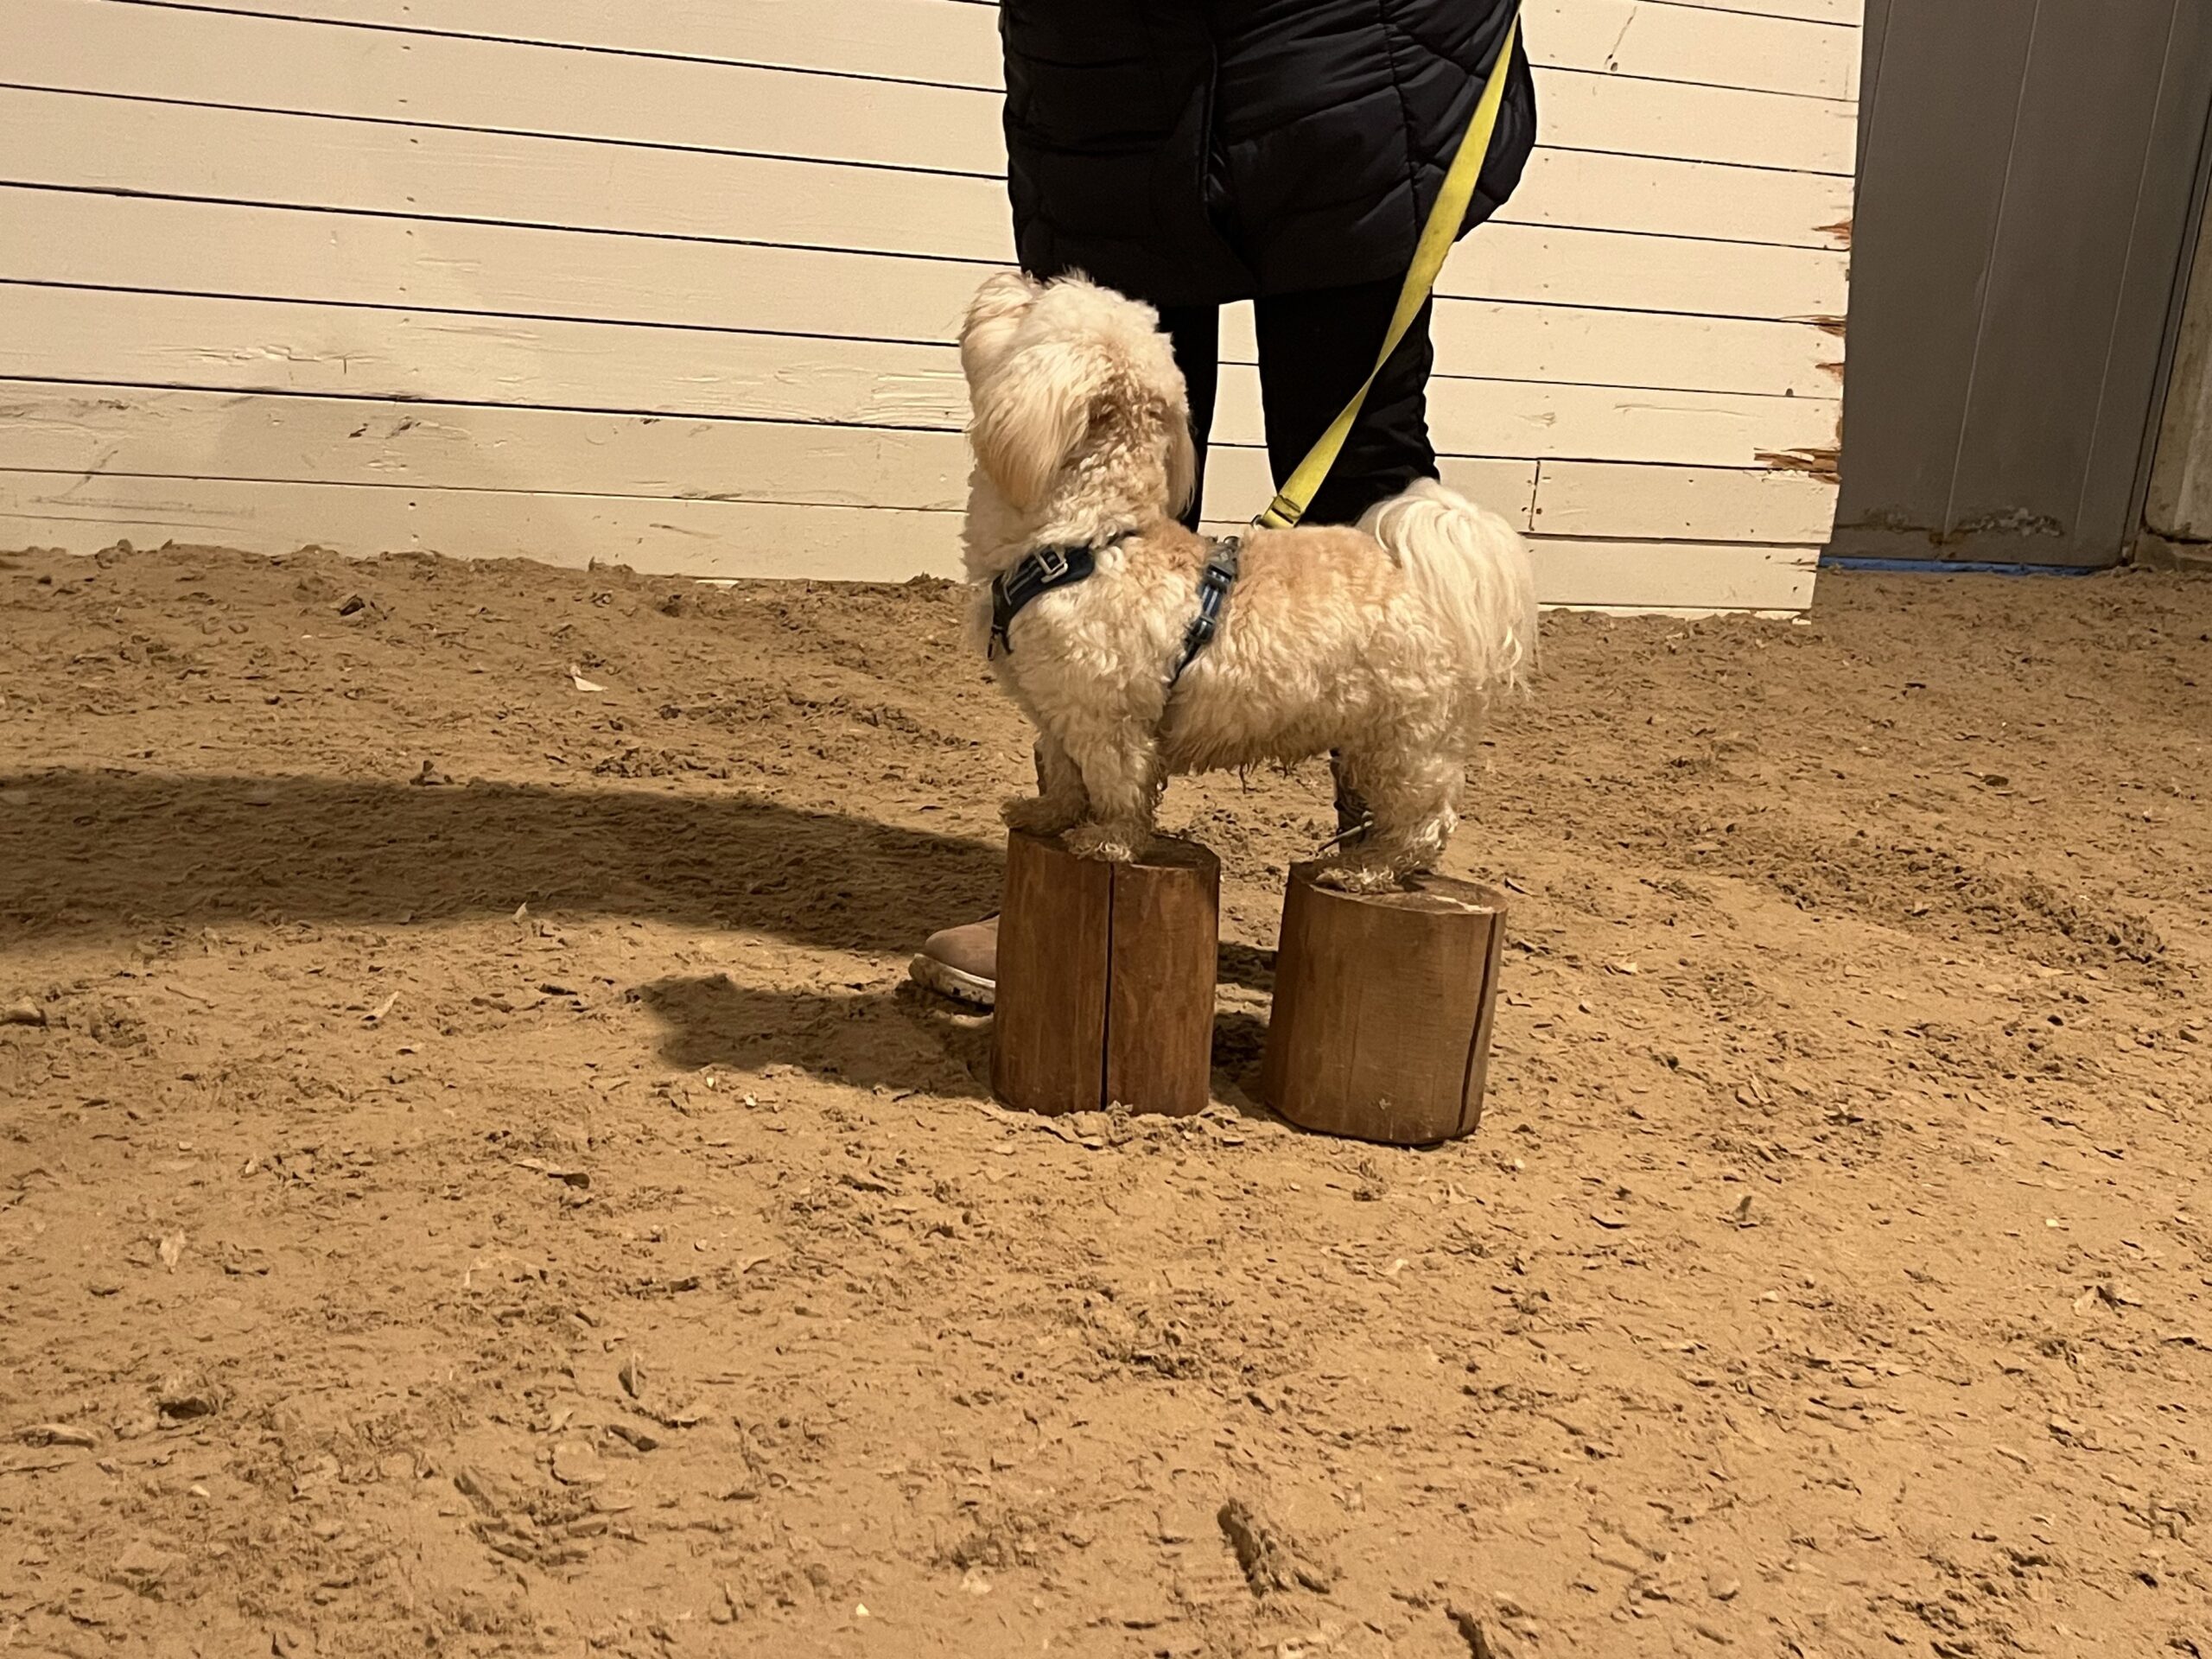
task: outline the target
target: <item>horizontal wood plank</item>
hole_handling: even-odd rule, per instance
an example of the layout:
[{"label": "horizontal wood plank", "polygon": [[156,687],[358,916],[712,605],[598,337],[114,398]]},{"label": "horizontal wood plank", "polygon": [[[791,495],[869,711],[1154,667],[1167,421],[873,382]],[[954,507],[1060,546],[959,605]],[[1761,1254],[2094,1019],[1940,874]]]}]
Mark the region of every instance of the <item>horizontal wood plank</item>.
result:
[{"label": "horizontal wood plank", "polygon": [[1812,248],[1845,247],[1854,188],[1850,176],[1547,149],[1532,156],[1519,188],[1499,215],[1499,222],[1566,226]]},{"label": "horizontal wood plank", "polygon": [[[543,9],[506,0],[439,11],[426,28],[410,0],[271,0],[266,4],[156,4],[178,15],[130,27],[130,6],[114,16],[115,0],[37,0],[49,9],[48,29],[78,16],[89,36],[80,52],[53,35],[11,75],[19,84],[174,98],[188,102],[667,143],[993,175],[1004,167],[995,31],[976,29],[976,11],[935,0],[871,0],[826,9],[772,0],[707,8],[695,1],[633,14],[572,0]],[[1653,0],[1601,0],[1604,21],[1556,32],[1569,67],[1537,70],[1545,146],[1850,173],[1853,154],[1853,114],[1809,99],[1646,77],[1626,63],[1608,73],[1603,48],[1621,33],[1610,11]],[[591,118],[564,112],[528,89],[546,71],[597,83],[599,98],[633,98],[658,74],[669,78],[660,97],[683,100],[705,92],[698,75],[729,70],[775,75],[769,86],[808,105],[817,122],[794,128],[715,118],[680,122],[603,105]],[[295,82],[231,79],[216,61],[193,73],[192,29],[209,29],[220,52],[237,47],[238,32],[279,28],[258,47],[328,63]],[[908,96],[893,89],[887,109],[869,86],[804,71],[831,71],[944,86],[957,98],[937,100],[932,125],[895,135]],[[181,53],[183,71],[162,94],[129,66],[87,68],[86,54],[113,48],[128,34],[148,53]],[[437,95],[456,78],[492,70],[521,79],[507,101],[473,104]],[[1736,55],[1760,46],[1768,22],[1729,13],[1689,13],[1752,35]],[[415,26],[357,29],[300,22],[327,14]],[[530,47],[550,37],[596,48],[545,58],[563,47]],[[837,142],[810,149],[823,123],[842,131]],[[1664,20],[1649,38],[1669,43],[1682,31]],[[988,52],[989,84],[972,79]],[[897,51],[903,28],[914,51]]]},{"label": "horizontal wood plank", "polygon": [[[961,511],[965,503],[969,457],[963,435],[379,401],[179,391],[139,386],[67,387],[29,381],[0,381],[0,461],[19,470],[455,489],[486,488],[629,496]],[[1526,530],[1538,471],[1535,461],[1447,456],[1446,480]],[[1263,451],[1216,445],[1209,460],[1209,501],[1223,516],[1249,516],[1263,505],[1274,489]]]},{"label": "horizontal wood plank", "polygon": [[1785,17],[1659,0],[1526,0],[1524,16],[1531,56],[1547,65],[1629,76],[1784,92],[1812,99],[1845,100],[1856,98],[1859,63],[1857,32]]},{"label": "horizontal wood plank", "polygon": [[[741,154],[835,161],[1001,178],[1006,167],[1000,95],[971,88],[822,74],[784,67],[536,44],[524,41],[347,27],[296,18],[101,0],[12,0],[0,13],[0,58],[13,85],[213,105]],[[1738,160],[1748,145],[1764,163],[1848,170],[1853,114],[1799,98],[1754,92],[1732,81],[1717,92],[1624,71],[1616,76],[1545,73],[1542,144],[1573,149]],[[1759,21],[1640,0],[1576,0],[1576,5],[1625,6],[1631,19],[1618,39],[1668,41],[1669,55],[1693,62],[1716,29],[1758,35]],[[1599,29],[1586,57],[1600,53]],[[1822,35],[1802,25],[1766,26]]]},{"label": "horizontal wood plank", "polygon": [[[1601,610],[1629,614],[1655,612],[1696,615],[1747,611],[1780,615],[1802,612],[1811,604],[1817,570],[1819,548],[1697,543],[1579,540],[1533,537],[1529,543],[1540,604],[1547,607]],[[1211,535],[1233,534],[1243,526],[1235,520],[1202,525]]]},{"label": "horizontal wood plank", "polygon": [[[286,482],[382,485],[427,489],[487,489],[671,499],[703,499],[957,512],[965,507],[969,458],[961,433],[324,397],[0,380],[0,464],[27,470]],[[1533,494],[1534,463],[1519,463],[1529,474],[1524,498]]]},{"label": "horizontal wood plank", "polygon": [[[338,211],[106,194],[127,177],[186,186],[252,188],[245,175],[223,181],[146,156],[143,168],[109,168],[91,188],[0,188],[0,276],[224,293],[257,279],[269,296],[366,299],[386,272],[404,271],[404,297],[423,305],[607,317],[664,315],[635,310],[642,296],[672,319],[727,315],[732,296],[746,296],[749,326],[801,332],[868,332],[869,319],[922,318],[937,332],[951,328],[976,283],[1012,253],[962,260],[893,254],[855,259],[820,249],[703,239],[706,231],[583,230],[432,218],[345,200]],[[1496,224],[1462,241],[1449,259],[1438,291],[1446,296],[1769,320],[1843,315],[1848,259],[1844,251]],[[36,118],[41,94],[15,104],[0,90],[0,134],[10,130],[9,113]],[[136,112],[141,106],[84,101],[76,109]],[[344,293],[327,288],[332,270],[348,274]],[[85,136],[92,148],[116,137],[105,127]],[[801,232],[830,229],[817,218]]]},{"label": "horizontal wood plank", "polygon": [[[659,0],[649,9],[616,10],[594,0],[449,0],[432,12],[410,0],[154,0],[187,9],[378,27],[389,29],[820,71],[995,91],[1003,85],[999,41],[991,10],[936,0],[842,0],[829,9],[802,0],[751,0],[734,5],[708,0]],[[1539,65],[1831,98],[1849,97],[1855,85],[1856,45],[1833,29],[1827,38],[1753,7],[1669,5],[1648,0],[1540,0],[1529,8],[1527,33],[1532,60]],[[1783,0],[1832,11],[1842,0]]]},{"label": "horizontal wood plank", "polygon": [[[677,499],[702,499],[959,512],[965,503],[969,454],[961,435],[327,398],[174,391],[140,386],[60,387],[37,382],[0,381],[0,460],[17,470],[462,490],[474,488]],[[1584,538],[1816,543],[1826,540],[1834,510],[1834,486],[1800,474],[1553,461],[1529,461],[1446,457],[1445,481],[1525,530]],[[1209,461],[1207,516],[1225,520],[1250,517],[1274,488],[1264,451],[1217,445]]]},{"label": "horizontal wood plank", "polygon": [[1643,80],[1596,72],[1539,71],[1537,74],[1539,130],[1547,149],[1580,149],[1841,175],[1852,174],[1855,162],[1857,120],[1855,103],[1770,94],[1745,90]]},{"label": "horizontal wood plank", "polygon": [[0,87],[0,173],[8,181],[179,197],[788,245],[862,250],[1009,264],[1014,253],[1003,188],[989,181],[802,161],[767,159],[494,134],[418,130],[377,123],[186,106]]},{"label": "horizontal wood plank", "polygon": [[[518,493],[107,476],[87,479],[0,469],[0,550],[40,545],[89,553],[124,537],[143,546],[178,540],[276,555],[312,544],[353,556],[420,550],[471,558],[519,557],[574,567],[596,561],[623,563],[645,573],[707,578],[788,578],[896,582],[920,575],[957,575],[957,514],[702,501],[669,502]],[[1810,601],[1816,550],[1537,539],[1532,545],[1541,601],[1553,606],[1598,605],[1611,608],[1796,610]]]},{"label": "horizontal wood plank", "polygon": [[[1004,188],[995,180],[486,132],[413,129],[378,123],[0,88],[0,181],[255,203],[1009,262],[1014,254]],[[1610,155],[1545,151],[1534,156],[1523,184],[1499,222],[1825,249],[1843,245],[1832,226],[1849,216],[1848,178]]]},{"label": "horizontal wood plank", "polygon": [[0,280],[340,304],[397,306],[475,314],[538,316],[950,344],[969,298],[996,264],[885,255],[139,197],[0,186]]},{"label": "horizontal wood plank", "polygon": [[[1657,313],[1535,306],[1447,299],[1437,302],[1432,325],[1439,375],[1534,382],[1618,385],[1830,398],[1841,391],[1840,342],[1810,324],[1679,316]],[[1247,363],[1257,360],[1249,306],[1230,308],[1222,338],[1224,361]]]},{"label": "horizontal wood plank", "polygon": [[1716,468],[1642,466],[1595,461],[1552,461],[1541,464],[1531,524],[1538,533],[1568,537],[1663,540],[1697,540],[1819,544],[1827,542],[1833,527],[1837,494],[1835,483],[1808,474],[1763,468]]},{"label": "horizontal wood plank", "polygon": [[432,10],[411,0],[153,0],[153,3],[267,17],[289,17],[423,33],[819,71],[995,92],[1003,86],[995,9],[931,0],[659,0],[643,7],[612,7],[601,0],[444,0]]},{"label": "horizontal wood plank", "polygon": [[[1748,467],[1761,466],[1761,453],[1834,447],[1838,438],[1840,399],[1768,397],[1707,392],[1663,392],[1605,387],[1440,379],[1431,383],[1428,402],[1432,425],[1452,452],[1529,459],[1599,459],[1699,467]],[[1258,386],[1254,371],[1233,367],[1223,371],[1223,410],[1229,435],[1238,441],[1259,442]]]},{"label": "horizontal wood plank", "polygon": [[[0,187],[0,280],[353,305],[950,344],[968,296],[989,267],[963,264],[397,219]],[[1835,391],[1836,342],[1809,325],[1443,298],[1434,315],[1440,372],[1584,384],[1621,379],[1664,388],[1819,395]],[[1256,360],[1249,306],[1230,307],[1222,349],[1230,361]]]},{"label": "horizontal wood plank", "polygon": [[1865,0],[1671,0],[1671,3],[1699,5],[1710,10],[1819,22],[1857,31],[1864,21]]},{"label": "horizontal wood plank", "polygon": [[133,384],[883,426],[958,429],[965,421],[965,393],[950,347],[699,332],[581,322],[505,319],[24,286],[10,289],[0,304],[0,376]]},{"label": "horizontal wood plank", "polygon": [[[513,318],[488,319],[383,309],[16,286],[0,307],[0,376],[122,384],[957,430],[965,421],[965,391],[951,348]],[[1834,445],[1839,400],[1441,378],[1430,386],[1431,420],[1447,452],[1513,459],[1600,458],[1723,467],[1758,466],[1759,453]],[[1223,442],[1256,444],[1264,440],[1255,368],[1226,365],[1215,434]]]},{"label": "horizontal wood plank", "polygon": [[1840,319],[1847,314],[1849,255],[1837,248],[1765,246],[1694,238],[1491,223],[1461,240],[1447,262],[1438,291],[1472,298],[1522,299],[1565,304],[1772,320]]},{"label": "horizontal wood plank", "polygon": [[12,0],[0,10],[0,60],[11,84],[209,105],[699,149],[1002,175],[1006,160],[997,97],[969,89],[812,75],[777,68],[570,49],[514,41],[335,27],[319,22],[92,0]]},{"label": "horizontal wood plank", "polygon": [[[499,313],[744,326],[780,331],[949,340],[970,293],[996,264],[570,230],[0,186],[0,278],[354,302],[397,302]],[[1444,297],[1782,321],[1844,315],[1848,256],[1837,252],[1493,225],[1459,245],[1439,285]]]},{"label": "horizontal wood plank", "polygon": [[1802,611],[1812,602],[1820,548],[1798,547],[1537,538],[1530,540],[1541,602],[1556,607],[1702,612],[1754,611],[1783,613]]},{"label": "horizontal wood plank", "polygon": [[122,538],[143,546],[175,540],[276,555],[312,544],[355,556],[396,551],[433,551],[466,558],[526,558],[570,567],[611,561],[648,573],[690,575],[887,582],[960,574],[957,514],[888,509],[564,495],[540,491],[447,490],[104,474],[88,479],[0,469],[0,548],[44,546],[90,553]]},{"label": "horizontal wood plank", "polygon": [[[1251,446],[1215,446],[1209,451],[1204,512],[1206,520],[1245,524],[1264,509],[1274,496],[1275,486],[1264,450]],[[1531,526],[1530,509],[1539,465],[1528,460],[1446,456],[1439,461],[1444,481],[1525,532]]]}]

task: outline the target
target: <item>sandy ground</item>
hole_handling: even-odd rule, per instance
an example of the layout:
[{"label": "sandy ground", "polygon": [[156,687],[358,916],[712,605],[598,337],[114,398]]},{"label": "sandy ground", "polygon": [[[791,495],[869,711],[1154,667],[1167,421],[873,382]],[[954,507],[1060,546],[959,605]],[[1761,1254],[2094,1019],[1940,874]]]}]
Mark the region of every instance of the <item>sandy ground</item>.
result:
[{"label": "sandy ground", "polygon": [[48,1654],[1381,1656],[2212,1655],[2212,585],[2133,575],[2060,582],[1827,579],[1812,625],[1549,618],[1541,701],[1502,721],[1452,861],[1518,894],[1489,1116],[1475,1138],[1434,1152],[1385,1152],[1293,1132],[1250,1101],[1282,871],[1326,831],[1323,776],[1178,785],[1167,810],[1228,864],[1217,1105],[1189,1122],[1024,1119],[988,1101],[982,1027],[901,988],[918,936],[994,902],[996,798],[1027,776],[1025,734],[960,649],[949,589],[695,591],[630,575],[400,558],[367,566],[180,550],[0,563],[0,1650]]}]

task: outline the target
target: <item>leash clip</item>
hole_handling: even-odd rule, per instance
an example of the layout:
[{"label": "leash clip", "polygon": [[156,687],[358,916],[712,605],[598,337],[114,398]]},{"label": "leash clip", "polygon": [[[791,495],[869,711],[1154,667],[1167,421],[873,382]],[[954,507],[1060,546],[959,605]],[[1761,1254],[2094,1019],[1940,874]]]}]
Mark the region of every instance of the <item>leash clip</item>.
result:
[{"label": "leash clip", "polygon": [[1233,537],[1214,543],[1199,578],[1199,609],[1186,628],[1183,646],[1168,679],[1168,688],[1171,694],[1192,664],[1217,635],[1228,595],[1240,571],[1241,537]]}]

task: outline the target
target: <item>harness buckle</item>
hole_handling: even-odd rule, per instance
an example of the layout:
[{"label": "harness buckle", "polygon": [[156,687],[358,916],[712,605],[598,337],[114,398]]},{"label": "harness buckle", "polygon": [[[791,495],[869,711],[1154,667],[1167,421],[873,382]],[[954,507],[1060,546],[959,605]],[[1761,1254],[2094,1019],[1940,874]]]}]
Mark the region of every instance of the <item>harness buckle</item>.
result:
[{"label": "harness buckle", "polygon": [[[991,582],[992,623],[988,655],[993,659],[1011,653],[1010,626],[1016,616],[1033,601],[1058,588],[1089,578],[1095,572],[1097,549],[1078,543],[1071,546],[1057,545],[1034,549],[1018,563],[996,575]],[[1113,545],[1128,533],[1125,531],[1107,544]]]},{"label": "harness buckle", "polygon": [[1216,638],[1230,591],[1240,571],[1241,538],[1230,537],[1213,543],[1199,578],[1199,609],[1186,628],[1183,647],[1168,678],[1170,694],[1197,657]]}]

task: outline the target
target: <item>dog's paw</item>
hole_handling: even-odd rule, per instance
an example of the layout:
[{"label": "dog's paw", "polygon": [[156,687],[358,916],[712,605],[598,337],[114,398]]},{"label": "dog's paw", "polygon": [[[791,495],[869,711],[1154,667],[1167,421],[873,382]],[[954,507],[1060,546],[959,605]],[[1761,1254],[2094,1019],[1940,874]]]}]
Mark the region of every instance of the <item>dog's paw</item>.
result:
[{"label": "dog's paw", "polygon": [[1314,878],[1317,885],[1354,894],[1378,894],[1402,891],[1407,884],[1398,874],[1387,868],[1377,868],[1352,863],[1331,864],[1317,873]]},{"label": "dog's paw", "polygon": [[1071,810],[1045,798],[1019,797],[1007,799],[1001,804],[1001,817],[1007,828],[1019,832],[1046,837],[1058,836],[1071,828],[1080,818],[1080,810]]},{"label": "dog's paw", "polygon": [[1133,862],[1137,855],[1137,849],[1128,834],[1096,823],[1083,823],[1065,833],[1065,844],[1070,852],[1079,857],[1122,863]]}]

